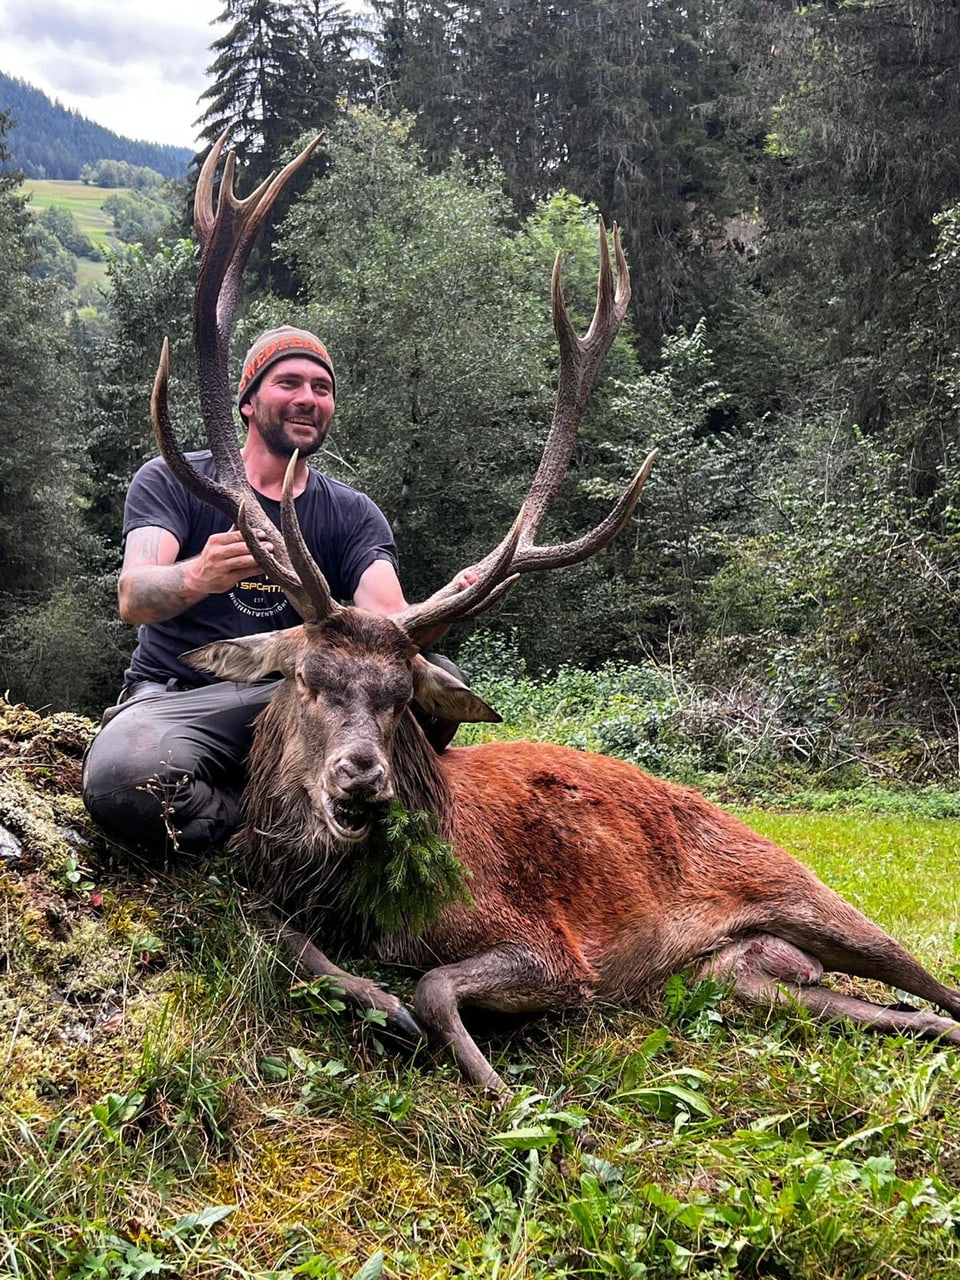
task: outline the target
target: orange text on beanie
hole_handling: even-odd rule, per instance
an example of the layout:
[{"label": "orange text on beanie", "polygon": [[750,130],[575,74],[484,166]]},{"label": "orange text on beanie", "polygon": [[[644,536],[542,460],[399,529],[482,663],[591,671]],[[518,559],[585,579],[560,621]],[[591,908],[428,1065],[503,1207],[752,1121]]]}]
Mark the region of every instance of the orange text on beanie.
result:
[{"label": "orange text on beanie", "polygon": [[334,398],[336,394],[336,379],[331,359],[324,345],[311,332],[290,326],[282,326],[264,332],[253,342],[244,359],[238,389],[237,403],[239,408],[251,396],[265,371],[280,360],[291,357],[306,357],[315,360],[326,368],[333,380]]}]

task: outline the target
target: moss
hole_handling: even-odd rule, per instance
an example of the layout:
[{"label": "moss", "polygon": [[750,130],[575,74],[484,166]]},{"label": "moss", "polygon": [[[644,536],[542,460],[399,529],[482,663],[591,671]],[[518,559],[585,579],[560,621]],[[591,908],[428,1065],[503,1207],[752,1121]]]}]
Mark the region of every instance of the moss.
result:
[{"label": "moss", "polygon": [[307,1251],[317,1248],[355,1266],[379,1248],[396,1257],[416,1245],[418,1277],[439,1277],[454,1274],[449,1261],[457,1247],[476,1235],[476,1227],[461,1203],[450,1202],[429,1163],[406,1157],[369,1129],[298,1117],[293,1110],[282,1116],[274,1109],[269,1125],[262,1116],[252,1117],[245,1131],[236,1133],[233,1159],[215,1169],[210,1194],[214,1201],[238,1205],[230,1223],[238,1235],[256,1243],[257,1251],[248,1261],[264,1257],[299,1234]]}]

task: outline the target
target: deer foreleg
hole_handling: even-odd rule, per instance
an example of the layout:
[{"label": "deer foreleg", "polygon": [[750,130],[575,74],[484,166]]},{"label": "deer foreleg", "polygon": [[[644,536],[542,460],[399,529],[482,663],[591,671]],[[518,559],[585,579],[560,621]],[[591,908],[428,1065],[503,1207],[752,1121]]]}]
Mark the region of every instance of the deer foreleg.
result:
[{"label": "deer foreleg", "polygon": [[422,977],[415,990],[414,1005],[418,1017],[431,1037],[452,1050],[458,1066],[466,1079],[502,1100],[509,1099],[510,1091],[465,1027],[460,1014],[460,1006],[471,1005],[501,1012],[534,1012],[583,1001],[583,985],[572,980],[568,984],[551,975],[543,961],[529,951],[515,945],[502,945],[465,960],[433,969]]},{"label": "deer foreleg", "polygon": [[335,964],[305,935],[299,932],[287,923],[271,918],[271,923],[298,963],[313,976],[333,978],[348,1000],[360,1008],[377,1010],[385,1014],[387,1030],[403,1042],[415,1046],[423,1042],[425,1036],[420,1024],[400,1000],[374,980],[351,974]]}]

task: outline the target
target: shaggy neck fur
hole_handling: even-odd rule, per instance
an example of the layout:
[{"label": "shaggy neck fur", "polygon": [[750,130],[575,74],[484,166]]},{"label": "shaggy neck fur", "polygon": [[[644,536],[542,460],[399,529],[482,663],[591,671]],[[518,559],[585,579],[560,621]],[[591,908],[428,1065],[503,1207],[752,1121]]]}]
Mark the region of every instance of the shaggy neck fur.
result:
[{"label": "shaggy neck fur", "polygon": [[[291,682],[285,682],[258,719],[249,762],[249,779],[244,798],[245,821],[232,842],[246,882],[283,913],[298,930],[320,929],[328,945],[369,944],[371,928],[345,900],[344,893],[353,860],[371,856],[370,841],[346,845],[335,840],[313,803],[304,784],[308,771],[318,763],[304,758],[289,730],[289,701],[296,696]],[[400,720],[392,751],[396,798],[406,810],[436,813],[440,818],[440,834],[448,835],[450,795],[440,762],[408,708]]]}]

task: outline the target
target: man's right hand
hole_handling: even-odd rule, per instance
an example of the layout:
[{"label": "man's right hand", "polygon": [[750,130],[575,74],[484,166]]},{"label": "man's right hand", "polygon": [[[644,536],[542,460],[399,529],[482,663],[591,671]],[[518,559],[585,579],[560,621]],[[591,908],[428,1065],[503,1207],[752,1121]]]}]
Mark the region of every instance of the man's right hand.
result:
[{"label": "man's right hand", "polygon": [[[183,562],[185,566],[190,566],[189,580],[193,580],[197,589],[205,595],[227,592],[244,579],[261,571],[250,554],[240,530],[234,529],[227,532],[211,535],[199,555],[190,561]],[[257,533],[267,550],[272,550],[272,544]]]},{"label": "man's right hand", "polygon": [[[209,595],[227,592],[247,577],[258,573],[259,569],[238,530],[211,535],[198,556],[178,562],[179,543],[172,533],[159,527],[146,527],[133,530],[127,535],[123,563],[118,586],[120,617],[132,625],[152,624],[173,618]],[[264,539],[267,550],[273,546]]]}]

